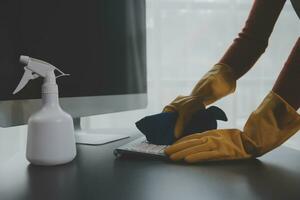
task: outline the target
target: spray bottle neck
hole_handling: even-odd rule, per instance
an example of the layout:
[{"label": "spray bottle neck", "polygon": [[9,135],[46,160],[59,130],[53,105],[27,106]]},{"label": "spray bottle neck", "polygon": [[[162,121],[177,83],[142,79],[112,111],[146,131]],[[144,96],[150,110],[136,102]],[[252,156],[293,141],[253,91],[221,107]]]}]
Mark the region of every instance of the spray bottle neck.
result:
[{"label": "spray bottle neck", "polygon": [[60,107],[59,102],[58,94],[52,93],[42,93],[42,104],[45,106],[56,107],[54,108]]},{"label": "spray bottle neck", "polygon": [[53,70],[52,70],[47,73],[46,77],[44,77],[44,82],[42,86],[42,101],[44,105],[52,106],[57,107],[57,106],[59,107],[58,89],[58,87],[56,83],[56,78]]},{"label": "spray bottle neck", "polygon": [[46,75],[44,78],[44,82],[42,86],[42,91],[43,95],[45,93],[54,93],[58,94],[58,87],[56,83],[56,78],[53,70],[50,70]]}]

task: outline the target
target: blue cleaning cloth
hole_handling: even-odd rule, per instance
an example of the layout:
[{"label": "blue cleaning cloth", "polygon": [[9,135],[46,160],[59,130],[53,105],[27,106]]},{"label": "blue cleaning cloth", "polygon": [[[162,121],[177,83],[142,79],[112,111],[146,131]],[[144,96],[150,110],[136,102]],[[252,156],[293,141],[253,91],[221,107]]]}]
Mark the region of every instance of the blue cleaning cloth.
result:
[{"label": "blue cleaning cloth", "polygon": [[[163,112],[155,115],[147,116],[137,122],[136,123],[137,128],[144,134],[149,142],[153,144],[162,145],[169,145],[175,142],[174,134],[174,130],[178,114],[177,112]],[[223,110],[215,106],[212,106],[207,109],[200,110],[193,115],[190,121],[186,127],[184,131],[184,135],[188,135],[190,134],[203,132],[208,130],[217,129],[217,120],[227,121],[227,117]]]}]

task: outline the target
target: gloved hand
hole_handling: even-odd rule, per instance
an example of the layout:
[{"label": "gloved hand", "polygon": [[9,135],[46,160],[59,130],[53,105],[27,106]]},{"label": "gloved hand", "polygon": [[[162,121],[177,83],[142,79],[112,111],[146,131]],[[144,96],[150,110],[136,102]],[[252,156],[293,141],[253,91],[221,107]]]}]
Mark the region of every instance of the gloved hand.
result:
[{"label": "gloved hand", "polygon": [[226,160],[245,159],[260,156],[279,146],[294,134],[300,129],[300,115],[282,98],[273,92],[270,92],[265,98],[258,108],[252,113],[247,121],[243,131],[236,129],[229,129],[213,130],[202,133],[195,134],[187,136],[179,140],[165,150],[165,153],[170,156],[170,159],[175,161],[180,160],[184,160],[190,163],[215,160]]},{"label": "gloved hand", "polygon": [[197,83],[192,92],[190,96],[178,96],[177,98],[164,108],[163,112],[178,112],[178,118],[175,125],[174,134],[176,139],[183,137],[183,130],[190,120],[193,114],[202,109],[206,106],[227,95],[234,92],[236,85],[236,81],[234,77],[230,67],[224,64],[216,64],[212,69],[205,74],[201,80]]}]

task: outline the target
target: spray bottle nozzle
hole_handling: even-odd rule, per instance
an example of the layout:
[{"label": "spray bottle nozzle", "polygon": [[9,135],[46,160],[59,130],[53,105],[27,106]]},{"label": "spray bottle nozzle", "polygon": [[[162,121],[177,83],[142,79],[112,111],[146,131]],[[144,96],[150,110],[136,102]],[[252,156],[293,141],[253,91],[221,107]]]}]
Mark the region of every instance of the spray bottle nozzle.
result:
[{"label": "spray bottle nozzle", "polygon": [[27,65],[28,65],[29,61],[30,61],[30,57],[28,56],[21,55],[19,60],[20,62],[21,63]]},{"label": "spray bottle nozzle", "polygon": [[[26,65],[24,68],[25,71],[21,80],[19,84],[15,90],[14,90],[13,94],[15,94],[24,88],[29,81],[36,78],[41,77],[45,78],[51,74],[51,77],[54,77],[49,79],[50,80],[54,79],[53,81],[55,84],[55,79],[61,77],[64,76],[68,76],[71,74],[66,74],[54,66],[49,63],[37,59],[31,58],[28,56],[21,55],[20,57],[20,61],[21,63]],[[61,73],[59,74],[61,75],[56,76],[56,78],[54,72],[54,70],[56,70]]]}]

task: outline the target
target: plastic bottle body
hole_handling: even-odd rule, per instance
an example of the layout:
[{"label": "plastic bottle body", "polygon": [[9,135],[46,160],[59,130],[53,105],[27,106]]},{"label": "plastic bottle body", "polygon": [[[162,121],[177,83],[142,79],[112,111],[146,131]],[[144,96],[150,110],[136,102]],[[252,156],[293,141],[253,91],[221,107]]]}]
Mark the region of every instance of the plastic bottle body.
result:
[{"label": "plastic bottle body", "polygon": [[[21,80],[13,94],[15,94],[24,88],[29,81],[39,77],[44,77],[44,82],[42,86],[42,108],[30,117],[28,123],[27,149],[26,156],[29,162],[38,165],[55,165],[67,163],[73,160],[76,155],[76,147],[73,123],[72,117],[61,109],[58,98],[58,87],[56,83],[56,78],[62,76],[67,76],[68,74],[63,73],[61,70],[46,62],[26,56],[20,56],[20,62],[26,65],[24,68],[25,71]],[[59,71],[61,75],[56,77],[54,71],[55,70]]]},{"label": "plastic bottle body", "polygon": [[42,102],[43,100],[43,105],[41,109],[30,117],[28,123],[27,149],[26,156],[29,162],[33,164],[40,165],[55,165],[67,163],[71,161],[75,158],[76,154],[76,149],[74,132],[73,121],[72,117],[61,109],[58,100],[58,93],[43,93]]}]

